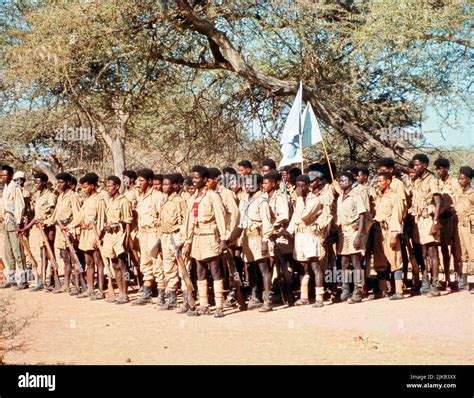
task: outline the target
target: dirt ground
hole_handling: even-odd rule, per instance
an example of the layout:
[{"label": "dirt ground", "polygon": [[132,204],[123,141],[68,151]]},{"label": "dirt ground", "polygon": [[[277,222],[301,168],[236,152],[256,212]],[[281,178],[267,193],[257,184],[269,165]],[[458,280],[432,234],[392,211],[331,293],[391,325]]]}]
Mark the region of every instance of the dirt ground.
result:
[{"label": "dirt ground", "polygon": [[22,336],[28,342],[26,351],[6,354],[6,363],[11,364],[474,364],[474,295],[465,292],[449,294],[445,291],[440,298],[413,297],[398,301],[376,300],[353,305],[345,303],[332,304],[316,310],[310,306],[289,308],[281,307],[267,314],[254,311],[239,312],[234,309],[226,310],[226,317],[218,319],[209,316],[193,317],[177,314],[173,311],[156,311],[152,305],[137,307],[78,299],[65,294],[56,295],[42,292],[33,293],[28,291],[14,292],[0,292],[14,296],[18,315],[36,314]]}]

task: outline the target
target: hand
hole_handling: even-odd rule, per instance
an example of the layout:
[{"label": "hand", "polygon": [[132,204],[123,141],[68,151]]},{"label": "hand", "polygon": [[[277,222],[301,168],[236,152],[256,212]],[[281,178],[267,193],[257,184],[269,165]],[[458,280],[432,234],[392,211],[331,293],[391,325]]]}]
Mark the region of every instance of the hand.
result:
[{"label": "hand", "polygon": [[360,234],[357,234],[356,238],[354,240],[353,245],[355,249],[359,250],[361,247],[362,242]]},{"label": "hand", "polygon": [[391,249],[396,250],[397,245],[398,241],[398,239],[396,235],[395,235],[391,238],[390,243],[390,245]]},{"label": "hand", "polygon": [[440,225],[438,221],[437,223],[433,223],[431,228],[430,231],[430,235],[435,235],[439,232],[440,228]]},{"label": "hand", "polygon": [[187,243],[184,245],[183,254],[186,258],[187,257],[190,255],[191,251],[191,244],[189,243]]},{"label": "hand", "polygon": [[219,249],[221,253],[225,252],[227,249],[227,241],[225,240],[221,240],[220,245],[220,249]]},{"label": "hand", "polygon": [[262,241],[262,247],[261,252],[262,250],[262,254],[264,257],[268,256],[269,250],[269,248],[268,241]]},{"label": "hand", "polygon": [[295,192],[297,197],[303,197],[303,190],[301,186],[297,186]]}]

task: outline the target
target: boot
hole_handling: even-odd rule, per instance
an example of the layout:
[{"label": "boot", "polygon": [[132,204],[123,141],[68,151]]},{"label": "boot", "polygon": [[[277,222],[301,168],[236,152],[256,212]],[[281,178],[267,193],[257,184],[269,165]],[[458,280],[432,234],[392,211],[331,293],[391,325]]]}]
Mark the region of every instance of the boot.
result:
[{"label": "boot", "polygon": [[354,290],[351,297],[346,301],[351,304],[356,303],[360,303],[362,300],[362,288],[360,285],[356,284],[354,288]]},{"label": "boot", "polygon": [[300,299],[295,302],[294,305],[297,306],[307,305],[310,303],[309,300],[309,284],[310,276],[308,275],[304,275],[301,281],[300,295]]},{"label": "boot", "polygon": [[165,301],[165,289],[161,288],[159,288],[158,291],[157,301],[155,307],[155,309],[162,310],[167,310],[168,308],[168,306]]},{"label": "boot", "polygon": [[264,303],[259,310],[259,312],[268,312],[273,310],[273,308],[271,302],[270,291],[265,291],[263,297],[264,295]]},{"label": "boot", "polygon": [[320,308],[324,306],[323,298],[324,294],[324,288],[322,287],[316,287],[315,292],[316,301],[315,302],[312,306],[312,308]]},{"label": "boot", "polygon": [[214,312],[214,317],[219,318],[224,316],[223,310],[224,302],[224,280],[222,279],[213,282],[214,293],[216,305],[215,314]]},{"label": "boot", "polygon": [[350,284],[348,283],[343,283],[342,286],[343,291],[342,292],[340,298],[341,301],[346,301],[351,297]]},{"label": "boot", "polygon": [[395,294],[390,297],[390,300],[399,300],[404,298],[403,293],[403,284],[402,280],[395,280]]},{"label": "boot", "polygon": [[115,304],[119,305],[128,303],[129,301],[128,297],[124,296],[120,296],[115,300]]},{"label": "boot", "polygon": [[468,276],[467,273],[463,273],[460,278],[460,280],[458,285],[458,289],[461,290],[469,290]]},{"label": "boot", "polygon": [[176,291],[172,290],[170,290],[168,294],[168,309],[176,309],[177,307],[177,300]]},{"label": "boot", "polygon": [[23,282],[20,283],[16,286],[12,289],[16,291],[21,290],[28,289],[28,284]]},{"label": "boot", "polygon": [[143,295],[140,297],[131,302],[132,305],[144,305],[152,302],[152,288],[144,285],[143,288]]},{"label": "boot", "polygon": [[428,294],[430,291],[429,277],[425,276],[423,276],[420,291],[421,294]]},{"label": "boot", "polygon": [[179,307],[177,311],[178,314],[183,314],[188,312],[189,308],[188,301],[187,302],[188,296],[188,294],[186,290],[183,290],[183,302]]},{"label": "boot", "polygon": [[261,301],[257,298],[257,286],[253,286],[252,289],[251,294],[251,298],[247,306],[248,309],[251,310],[257,308],[258,308],[262,305]]},{"label": "boot", "polygon": [[427,297],[433,298],[431,297],[437,297],[441,295],[441,294],[438,289],[438,281],[437,279],[433,279],[433,280],[430,291],[429,292],[427,295]]},{"label": "boot", "polygon": [[209,308],[208,293],[208,283],[207,279],[201,281],[197,281],[198,288],[199,302],[199,306],[196,311],[196,315],[211,315]]},{"label": "boot", "polygon": [[33,288],[30,289],[31,292],[34,292],[39,291],[44,289],[44,287],[41,281],[40,282],[36,284]]}]

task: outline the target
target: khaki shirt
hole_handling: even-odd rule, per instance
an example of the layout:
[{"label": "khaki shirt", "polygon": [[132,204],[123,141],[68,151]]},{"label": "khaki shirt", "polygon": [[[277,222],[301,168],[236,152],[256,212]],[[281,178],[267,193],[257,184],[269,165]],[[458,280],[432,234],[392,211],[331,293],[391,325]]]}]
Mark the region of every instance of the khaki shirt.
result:
[{"label": "khaki shirt", "polygon": [[[225,209],[220,196],[215,192],[207,189],[202,193],[197,192],[190,198],[185,219],[185,225],[184,229],[185,233],[185,238],[187,243],[192,243],[192,235],[196,228],[208,228],[216,225],[219,235],[219,240],[225,240],[227,233],[225,218]],[[198,212],[197,219],[194,221],[193,212],[193,204],[198,201]]]},{"label": "khaki shirt", "polygon": [[439,190],[441,194],[441,213],[448,211],[454,207],[454,203],[456,195],[460,193],[461,189],[457,180],[448,176],[445,182],[441,179],[438,180]]},{"label": "khaki shirt", "polygon": [[160,209],[162,201],[163,195],[162,193],[150,187],[145,193],[139,193],[137,203],[136,209],[138,216],[138,225],[139,229],[146,228],[159,227],[160,223]]},{"label": "khaki shirt", "polygon": [[81,201],[79,196],[76,192],[71,190],[67,190],[66,192],[61,192],[57,198],[56,205],[53,212],[51,216],[45,223],[46,225],[50,225],[54,224],[58,221],[62,221],[69,220],[70,223],[76,217],[77,217],[81,208]]},{"label": "khaki shirt", "polygon": [[323,206],[320,195],[316,195],[310,192],[306,198],[300,197],[296,197],[296,203],[295,210],[292,217],[288,230],[289,234],[294,234],[298,227],[310,227],[312,226],[316,227],[316,222],[318,217],[323,211]]},{"label": "khaki shirt", "polygon": [[342,194],[338,197],[337,204],[337,219],[336,224],[340,226],[349,226],[353,224],[358,222],[360,214],[366,213],[367,211],[366,206],[361,196],[352,190],[351,189],[344,199]]},{"label": "khaki shirt", "polygon": [[187,210],[188,204],[183,196],[174,192],[170,196],[164,194],[160,212],[161,218],[161,226],[162,232],[168,234],[176,232],[183,228],[185,215]]},{"label": "khaki shirt", "polygon": [[412,206],[411,211],[413,215],[418,216],[427,217],[434,214],[435,208],[434,200],[433,198],[435,194],[440,194],[438,182],[436,178],[432,173],[427,172],[421,177],[417,178],[414,182],[413,187]]},{"label": "khaki shirt", "polygon": [[135,210],[137,205],[138,199],[138,193],[139,195],[138,188],[134,186],[124,192],[124,195],[127,200],[131,203],[132,209],[133,210]]},{"label": "khaki shirt", "polygon": [[227,232],[226,239],[230,236],[231,233],[239,223],[240,213],[235,194],[230,190],[219,184],[215,192],[220,196],[225,209],[225,219]]},{"label": "khaki shirt", "polygon": [[115,199],[109,196],[105,201],[106,209],[106,221],[107,225],[120,224],[120,223],[131,224],[133,220],[132,206],[129,200],[123,195],[118,195]]},{"label": "khaki shirt", "polygon": [[375,200],[375,221],[380,223],[383,229],[387,229],[391,232],[397,233],[401,233],[403,218],[403,204],[399,195],[389,189],[383,194],[378,194]]},{"label": "khaki shirt", "polygon": [[96,192],[87,197],[82,205],[80,210],[78,214],[74,216],[72,224],[73,227],[81,227],[87,229],[92,229],[87,227],[95,221],[97,232],[101,231],[104,227],[105,221],[105,214],[106,206],[104,198],[102,194]]},{"label": "khaki shirt", "polygon": [[239,208],[241,215],[239,228],[249,231],[254,231],[260,228],[260,233],[263,238],[263,241],[268,241],[273,232],[273,224],[271,218],[271,212],[268,200],[261,192],[256,192],[251,199],[248,195],[242,199],[242,200],[239,204]]},{"label": "khaki shirt", "polygon": [[56,205],[57,199],[56,195],[51,191],[46,188],[41,191],[37,191],[33,197],[34,205],[34,216],[36,220],[42,221],[48,219],[52,214]]},{"label": "khaki shirt", "polygon": [[470,220],[474,221],[474,190],[471,186],[469,189],[463,192],[460,192],[456,195],[455,208],[459,221],[461,225],[465,226],[469,225]]},{"label": "khaki shirt", "polygon": [[288,223],[290,220],[290,212],[289,205],[286,194],[279,190],[276,190],[273,194],[271,198],[268,198],[268,194],[264,193],[263,196],[268,200],[271,212],[272,225],[280,225],[283,223]]},{"label": "khaki shirt", "polygon": [[22,223],[22,218],[25,207],[25,202],[23,197],[21,188],[17,187],[15,182],[11,181],[8,185],[4,185],[3,196],[2,198],[3,202],[3,206],[5,222],[6,223],[10,222],[15,223],[18,225]]}]

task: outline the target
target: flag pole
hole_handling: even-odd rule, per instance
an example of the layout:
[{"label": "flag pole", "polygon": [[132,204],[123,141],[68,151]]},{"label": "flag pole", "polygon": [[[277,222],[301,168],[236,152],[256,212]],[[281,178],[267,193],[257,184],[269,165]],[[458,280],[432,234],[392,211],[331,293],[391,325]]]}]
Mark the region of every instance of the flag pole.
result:
[{"label": "flag pole", "polygon": [[329,158],[325,143],[324,139],[321,132],[321,140],[325,154],[329,169],[332,181],[334,181],[334,176],[331,164]]},{"label": "flag pole", "polygon": [[[304,173],[304,161],[303,154],[302,135],[303,131],[302,125],[302,121],[301,119],[302,115],[301,110],[300,108],[299,119],[299,142],[300,146],[301,162],[301,172]],[[301,95],[303,98],[303,88],[302,83],[300,80],[301,91]]]}]

